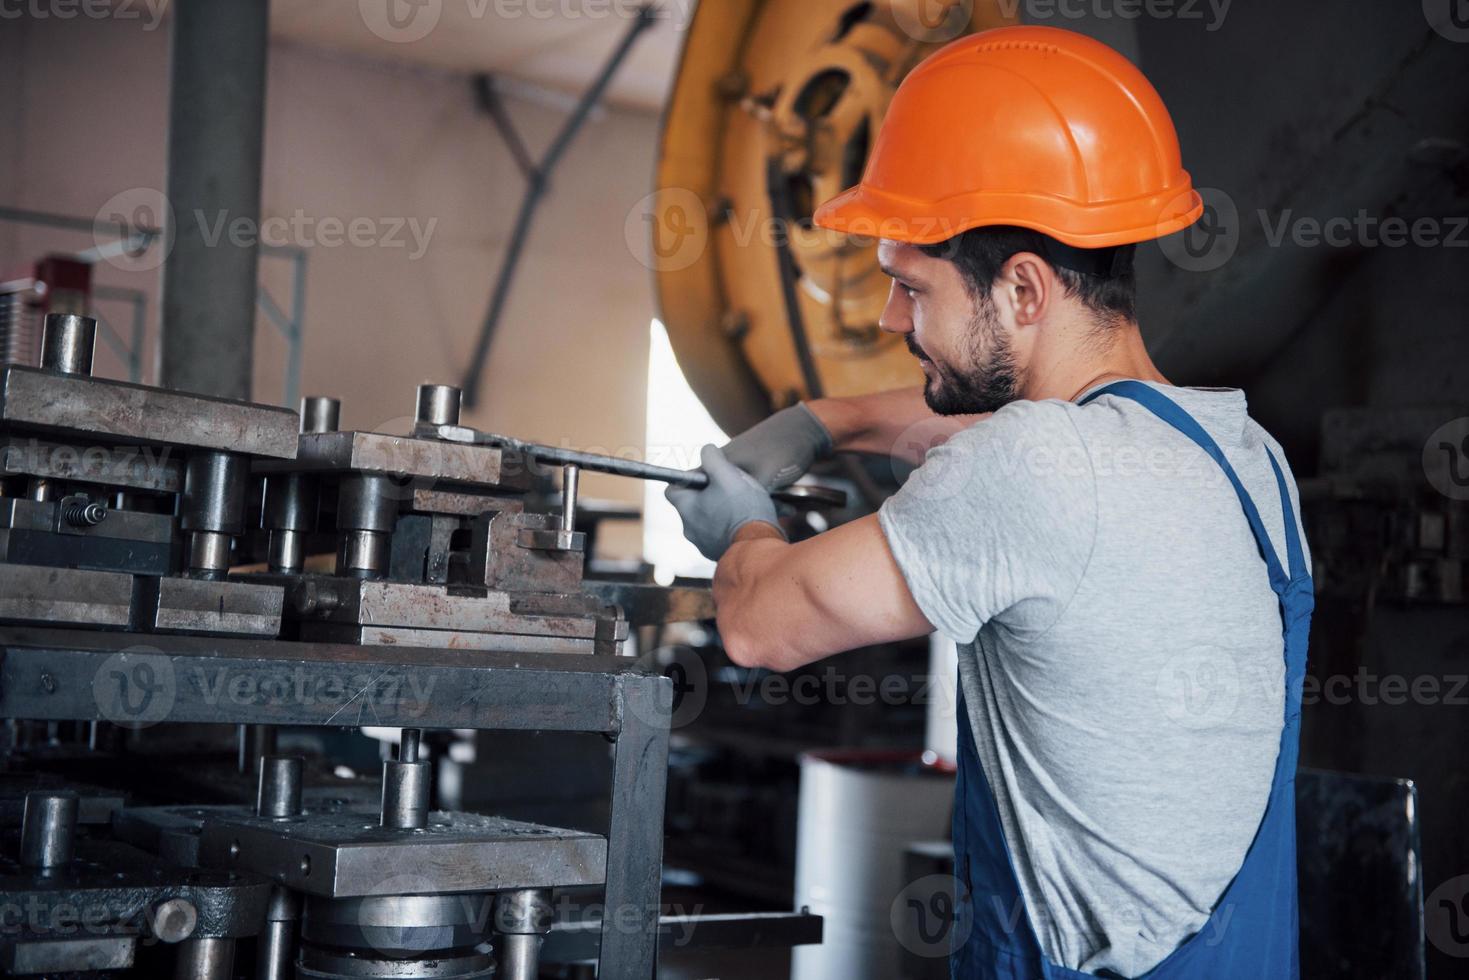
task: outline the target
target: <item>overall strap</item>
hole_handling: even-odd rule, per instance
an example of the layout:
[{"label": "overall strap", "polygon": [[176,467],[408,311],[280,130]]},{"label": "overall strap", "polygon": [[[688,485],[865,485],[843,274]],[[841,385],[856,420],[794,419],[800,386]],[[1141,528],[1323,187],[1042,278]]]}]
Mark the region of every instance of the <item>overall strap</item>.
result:
[{"label": "overall strap", "polygon": [[1290,563],[1290,575],[1282,568],[1255,504],[1217,443],[1190,414],[1169,398],[1143,382],[1131,379],[1112,383],[1092,393],[1079,404],[1084,405],[1103,395],[1109,394],[1135,401],[1191,440],[1216,462],[1234,488],[1268,570],[1271,586],[1278,594],[1283,593],[1291,579],[1303,571],[1304,562],[1288,492],[1282,472],[1271,454],[1270,459],[1275,472],[1287,523],[1285,531]]},{"label": "overall strap", "polygon": [[1292,582],[1309,574],[1304,559],[1304,552],[1286,479],[1274,455],[1267,450],[1267,454],[1276,478],[1285,524],[1285,534],[1288,556],[1289,574]]}]

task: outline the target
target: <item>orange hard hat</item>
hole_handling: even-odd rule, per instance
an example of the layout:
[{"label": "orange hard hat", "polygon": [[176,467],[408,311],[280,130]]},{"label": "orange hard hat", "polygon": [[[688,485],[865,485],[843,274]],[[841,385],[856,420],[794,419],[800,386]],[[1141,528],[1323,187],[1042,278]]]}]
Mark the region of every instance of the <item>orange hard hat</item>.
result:
[{"label": "orange hard hat", "polygon": [[1191,225],[1202,213],[1202,202],[1183,166],[1175,127],[1157,92],[1133,63],[1106,45],[1076,33],[1051,27],[1021,26],[988,30],[956,40],[918,65],[895,92],[860,184],[818,208],[813,220],[824,228],[921,245],[936,244],[976,226],[1007,225],[1028,228],[1078,248],[1098,249],[1161,237]]}]

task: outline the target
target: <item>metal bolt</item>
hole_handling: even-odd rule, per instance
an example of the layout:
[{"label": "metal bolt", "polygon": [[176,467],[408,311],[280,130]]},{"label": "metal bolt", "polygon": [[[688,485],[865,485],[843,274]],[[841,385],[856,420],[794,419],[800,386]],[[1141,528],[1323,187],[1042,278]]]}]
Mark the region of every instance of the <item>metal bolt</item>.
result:
[{"label": "metal bolt", "polygon": [[751,328],[751,319],[747,312],[732,310],[722,314],[720,320],[720,330],[729,340],[737,342],[743,339],[749,332]]},{"label": "metal bolt", "polygon": [[716,83],[716,89],[719,95],[728,100],[735,100],[743,97],[749,88],[749,77],[742,71],[735,69],[721,76]]},{"label": "metal bolt", "polygon": [[178,943],[191,937],[195,929],[198,921],[198,912],[194,905],[186,899],[174,898],[160,903],[154,911],[153,924],[153,933],[165,943]]}]

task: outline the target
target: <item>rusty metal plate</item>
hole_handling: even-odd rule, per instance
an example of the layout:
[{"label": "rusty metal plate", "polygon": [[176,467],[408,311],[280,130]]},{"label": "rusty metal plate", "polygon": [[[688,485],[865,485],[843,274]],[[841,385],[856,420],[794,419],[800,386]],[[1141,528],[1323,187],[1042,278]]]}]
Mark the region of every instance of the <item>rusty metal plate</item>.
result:
[{"label": "rusty metal plate", "polygon": [[372,472],[424,483],[413,488],[430,490],[463,485],[512,491],[526,490],[530,485],[530,474],[519,468],[506,467],[504,453],[496,448],[440,440],[371,432],[348,432],[301,434],[298,459],[291,465],[263,463],[255,471],[268,473],[283,472],[344,473],[350,471]]},{"label": "rusty metal plate", "polygon": [[152,445],[219,450],[275,459],[295,459],[300,417],[292,410],[83,376],[69,375],[12,365],[5,368],[0,387],[0,422],[16,429],[45,431],[83,437],[89,444]]}]

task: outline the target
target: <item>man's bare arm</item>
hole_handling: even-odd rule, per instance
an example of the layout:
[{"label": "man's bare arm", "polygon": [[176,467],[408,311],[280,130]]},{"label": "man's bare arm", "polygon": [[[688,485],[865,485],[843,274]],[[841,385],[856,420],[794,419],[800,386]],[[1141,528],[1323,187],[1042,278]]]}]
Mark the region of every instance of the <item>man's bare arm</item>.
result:
[{"label": "man's bare arm", "polygon": [[921,386],[850,397],[818,399],[805,403],[830,432],[835,452],[860,452],[891,456],[913,464],[921,463],[928,449],[944,442],[953,435],[985,417],[981,415],[938,416],[927,407]]},{"label": "man's bare arm", "polygon": [[750,523],[738,531],[731,546],[718,563],[713,586],[720,635],[730,658],[739,665],[789,671],[830,655],[863,646],[926,635],[934,630],[914,601],[874,514],[796,544],[788,544],[770,524]]}]

